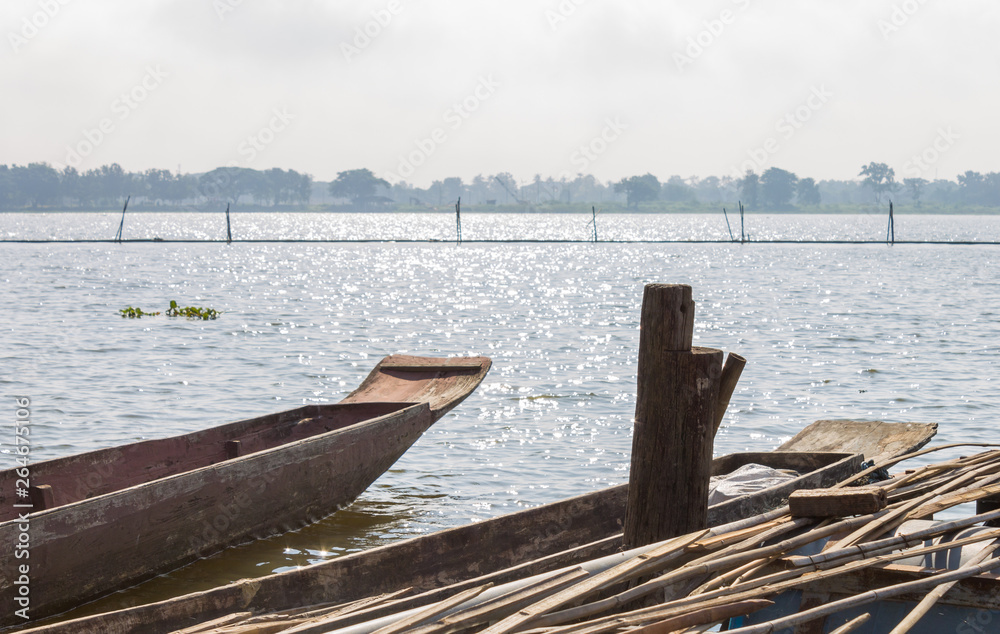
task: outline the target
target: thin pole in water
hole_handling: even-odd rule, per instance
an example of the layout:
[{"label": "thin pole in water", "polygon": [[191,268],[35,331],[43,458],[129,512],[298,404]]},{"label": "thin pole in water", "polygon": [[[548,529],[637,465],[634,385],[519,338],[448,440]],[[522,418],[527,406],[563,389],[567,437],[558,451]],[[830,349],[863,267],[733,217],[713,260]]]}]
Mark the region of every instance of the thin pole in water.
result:
[{"label": "thin pole in water", "polygon": [[740,216],[741,226],[741,244],[746,241],[745,237],[744,226],[744,207],[741,201],[739,203]]},{"label": "thin pole in water", "polygon": [[121,243],[122,241],[123,225],[127,206],[130,200],[130,196],[128,196],[123,208],[122,216],[118,230],[115,239],[116,243]]},{"label": "thin pole in water", "polygon": [[728,221],[728,216],[725,206],[723,209],[728,232],[729,232],[730,237],[731,241],[735,241],[730,224],[729,219]]},{"label": "thin pole in water", "polygon": [[226,214],[227,241],[227,244],[231,244],[232,240],[231,230],[230,215],[230,203],[227,203]]},{"label": "thin pole in water", "polygon": [[596,220],[596,207],[592,205],[592,214],[593,234],[593,242],[597,243],[598,239],[598,232]]},{"label": "thin pole in water", "polygon": [[894,215],[893,204],[890,199],[889,207],[889,211],[886,242],[890,245],[894,244]]},{"label": "thin pole in water", "polygon": [[456,212],[456,220],[457,242],[460,245],[462,241],[462,234],[460,212],[460,206],[461,198],[459,197],[457,201],[455,206]]}]

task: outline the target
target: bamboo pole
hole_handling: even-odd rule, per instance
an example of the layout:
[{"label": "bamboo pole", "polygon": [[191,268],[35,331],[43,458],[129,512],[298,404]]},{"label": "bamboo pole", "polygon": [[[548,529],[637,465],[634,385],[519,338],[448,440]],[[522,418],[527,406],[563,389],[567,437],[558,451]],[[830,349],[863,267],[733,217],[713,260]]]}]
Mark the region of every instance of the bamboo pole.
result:
[{"label": "bamboo pole", "polygon": [[438,617],[445,612],[474,598],[489,589],[493,584],[487,584],[461,592],[450,598],[428,607],[398,621],[394,623],[378,629],[373,634],[398,634],[411,629],[425,622]]},{"label": "bamboo pole", "polygon": [[126,212],[128,204],[130,200],[130,196],[128,196],[124,204],[123,209],[121,220],[115,238],[115,242],[121,243],[123,238],[123,226]]},{"label": "bamboo pole", "polygon": [[843,625],[830,632],[830,634],[847,634],[854,631],[869,620],[870,620],[871,614],[869,613],[865,613],[849,621]]},{"label": "bamboo pole", "polygon": [[930,578],[897,584],[825,604],[809,610],[761,624],[729,630],[729,634],[767,634],[776,630],[796,626],[846,609],[859,607],[912,592],[926,590],[951,581],[957,581],[988,572],[1000,566],[1000,558],[994,558],[977,565],[938,574]]},{"label": "bamboo pole", "polygon": [[[959,581],[955,580],[937,586],[920,601],[915,608],[888,634],[905,634],[910,631],[951,588]],[[962,566],[959,570],[965,570],[979,565],[990,558],[1000,544],[1000,540],[996,540],[970,560],[966,565]]]},{"label": "bamboo pole", "polygon": [[746,615],[774,605],[774,601],[757,599],[739,602],[721,606],[696,610],[681,616],[673,617],[652,625],[630,630],[630,634],[669,634],[679,629],[718,622],[732,617]]}]

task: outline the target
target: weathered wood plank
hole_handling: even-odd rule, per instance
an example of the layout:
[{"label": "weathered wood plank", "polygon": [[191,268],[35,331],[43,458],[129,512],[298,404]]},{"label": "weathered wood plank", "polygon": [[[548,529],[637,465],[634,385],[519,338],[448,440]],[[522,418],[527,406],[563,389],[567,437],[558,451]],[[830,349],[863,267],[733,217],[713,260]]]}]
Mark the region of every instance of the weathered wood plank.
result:
[{"label": "weathered wood plank", "polygon": [[790,514],[794,517],[815,517],[819,518],[836,517],[876,513],[887,506],[888,498],[885,489],[877,486],[847,488],[800,490],[792,493],[789,497]]},{"label": "weathered wood plank", "polygon": [[821,420],[808,426],[791,439],[778,447],[776,451],[789,451],[810,452],[837,451],[863,454],[866,460],[880,462],[887,459],[915,451],[926,445],[937,432],[937,423],[889,423],[877,421]]}]

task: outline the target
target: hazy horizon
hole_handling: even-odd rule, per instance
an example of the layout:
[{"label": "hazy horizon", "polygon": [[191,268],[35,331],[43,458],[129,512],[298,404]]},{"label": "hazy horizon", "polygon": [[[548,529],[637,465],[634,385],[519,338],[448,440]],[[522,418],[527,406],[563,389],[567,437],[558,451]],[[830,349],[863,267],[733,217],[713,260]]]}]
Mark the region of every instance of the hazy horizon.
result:
[{"label": "hazy horizon", "polygon": [[789,4],[750,0],[726,0],[693,7],[651,2],[604,3],[591,0],[414,3],[401,0],[366,2],[347,7],[307,1],[256,3],[233,0],[115,3],[104,0],[10,0],[0,10],[5,39],[0,79],[6,97],[1,104],[0,164],[42,162],[84,170],[115,162],[132,172],[156,167],[197,174],[224,165],[293,169],[329,182],[340,171],[366,167],[385,179],[425,186],[435,180],[509,171],[524,179],[592,174],[604,182],[647,172],[659,176],[732,176],[749,166],[759,173],[774,166],[817,179],[855,180],[863,164],[882,161],[895,169],[897,177],[952,178],[964,170],[1000,171],[997,88],[989,79],[1000,61],[1000,46],[993,37],[1000,6],[980,0],[949,4],[912,0],[885,3]]}]

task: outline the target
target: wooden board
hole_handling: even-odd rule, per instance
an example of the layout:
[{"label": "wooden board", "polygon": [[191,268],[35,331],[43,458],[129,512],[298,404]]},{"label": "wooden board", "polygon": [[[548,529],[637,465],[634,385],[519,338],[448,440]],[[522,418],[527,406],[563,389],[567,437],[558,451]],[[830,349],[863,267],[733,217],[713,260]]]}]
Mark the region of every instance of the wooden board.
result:
[{"label": "wooden board", "polygon": [[835,489],[819,489],[794,491],[789,497],[789,509],[792,517],[845,517],[853,515],[870,514],[875,513],[885,508],[887,504],[887,494],[884,488],[876,486],[850,487]]},{"label": "wooden board", "polygon": [[821,420],[813,423],[800,432],[790,440],[778,447],[776,451],[819,452],[837,451],[863,454],[866,460],[879,462],[918,450],[929,442],[937,432],[937,423],[889,423],[877,421]]}]

